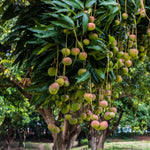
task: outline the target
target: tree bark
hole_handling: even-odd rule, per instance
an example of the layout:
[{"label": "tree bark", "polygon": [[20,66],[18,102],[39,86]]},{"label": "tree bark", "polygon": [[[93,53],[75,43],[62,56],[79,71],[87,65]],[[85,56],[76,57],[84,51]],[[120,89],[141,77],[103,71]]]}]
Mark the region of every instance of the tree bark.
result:
[{"label": "tree bark", "polygon": [[97,150],[103,150],[104,148],[104,143],[106,139],[107,136],[111,134],[114,130],[116,130],[119,124],[123,114],[123,112],[122,110],[117,121],[114,126],[111,130],[108,128],[105,130],[101,132],[101,136],[99,137],[99,141],[97,146]]},{"label": "tree bark", "polygon": [[65,140],[63,139],[61,134],[60,133],[57,137],[55,143],[54,141],[54,145],[53,150],[70,150],[72,147],[77,136],[77,135],[76,133],[73,137],[69,137],[66,139]]},{"label": "tree bark", "polygon": [[109,135],[114,131],[116,130],[118,126],[123,115],[123,111],[122,110],[117,121],[112,129],[108,129],[108,131],[107,135]]},{"label": "tree bark", "polygon": [[23,137],[24,131],[22,131],[22,134],[18,128],[17,132],[19,136],[19,150],[23,150],[23,146],[24,148],[23,143]]},{"label": "tree bark", "polygon": [[8,145],[7,150],[11,150],[11,145]]},{"label": "tree bark", "polygon": [[7,145],[7,149],[10,150],[11,150],[11,146],[13,143],[15,136],[16,131],[12,128],[14,127],[10,127],[7,132],[8,132],[8,135],[5,135],[4,133],[3,137]]},{"label": "tree bark", "polygon": [[91,146],[92,150],[97,150],[97,137],[99,136],[98,131],[97,131],[93,128],[91,128]]},{"label": "tree bark", "polygon": [[97,150],[103,150],[104,148],[104,143],[106,139],[107,131],[107,129],[101,132],[101,136],[99,137],[99,141],[97,146]]}]

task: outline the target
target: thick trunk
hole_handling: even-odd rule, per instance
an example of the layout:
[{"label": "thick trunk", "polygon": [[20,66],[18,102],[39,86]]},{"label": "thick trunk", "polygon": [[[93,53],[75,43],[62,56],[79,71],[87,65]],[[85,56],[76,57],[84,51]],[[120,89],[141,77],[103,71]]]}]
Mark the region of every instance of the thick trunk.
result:
[{"label": "thick trunk", "polygon": [[[64,130],[61,132],[57,134],[52,131],[51,132],[53,139],[54,143],[53,150],[69,150],[71,149],[73,145],[75,140],[76,140],[78,134],[80,133],[81,129],[81,128],[79,124],[74,125],[70,125],[68,121],[68,120],[65,119],[64,122],[64,127],[63,125]],[[60,123],[56,121],[55,120],[54,116],[53,115],[52,109],[50,108],[48,109],[44,108],[42,109],[38,109],[38,111],[42,116],[47,124],[47,125],[52,124],[59,127],[60,125]],[[61,119],[60,117],[59,121]]]},{"label": "thick trunk", "polygon": [[11,150],[11,145],[8,145],[7,150]]},{"label": "thick trunk", "polygon": [[97,150],[103,150],[104,148],[104,143],[106,139],[107,130],[103,130],[105,131],[102,131],[100,138],[99,136],[99,141],[97,146]]},{"label": "thick trunk", "polygon": [[3,137],[7,145],[7,149],[10,150],[11,150],[11,146],[13,143],[15,136],[15,132],[16,132],[13,128],[13,126],[11,129],[11,126],[9,130],[8,128],[8,135],[3,135]]},{"label": "thick trunk", "polygon": [[72,147],[74,143],[74,142],[76,139],[81,130],[81,129],[80,125],[70,125],[68,121],[66,119],[64,122],[64,130],[58,134],[57,135],[56,140],[55,138],[53,150],[70,150]]},{"label": "thick trunk", "polygon": [[97,142],[97,138],[94,136],[92,136],[92,150],[97,150],[97,143],[96,145]]},{"label": "thick trunk", "polygon": [[53,150],[70,150],[71,149],[73,145],[75,140],[76,140],[78,134],[77,133],[72,137],[66,137],[66,139],[64,139],[62,138],[62,134],[60,133],[57,137],[54,143]]},{"label": "thick trunk", "polygon": [[17,132],[19,136],[19,150],[22,150],[23,148],[23,133],[20,133],[20,130],[17,130]]},{"label": "thick trunk", "polygon": [[89,133],[85,132],[86,139],[88,139],[88,148],[91,148],[91,142],[92,144],[91,137],[91,133],[89,136]]},{"label": "thick trunk", "polygon": [[97,150],[97,138],[99,135],[98,136],[98,131],[97,131],[93,128],[91,128],[91,146],[92,150]]}]

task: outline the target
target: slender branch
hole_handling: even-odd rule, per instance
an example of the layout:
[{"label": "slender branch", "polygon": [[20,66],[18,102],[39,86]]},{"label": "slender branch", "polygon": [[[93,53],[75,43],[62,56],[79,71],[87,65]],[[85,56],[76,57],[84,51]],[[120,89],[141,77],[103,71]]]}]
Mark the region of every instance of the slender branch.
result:
[{"label": "slender branch", "polygon": [[28,101],[30,101],[32,97],[33,96],[29,94],[22,89],[23,88],[17,87],[20,92],[28,99],[30,100]]},{"label": "slender branch", "polygon": [[44,109],[38,108],[37,110],[39,114],[43,117],[44,120],[46,120],[45,114],[43,110]]},{"label": "slender branch", "polygon": [[128,94],[124,93],[118,96],[120,97],[114,100],[117,100],[121,98],[129,97],[133,97],[135,95],[131,94]]},{"label": "slender branch", "polygon": [[112,129],[108,130],[107,135],[107,136],[111,134],[114,130],[116,130],[119,124],[123,114],[123,111],[122,111],[119,116],[118,120]]}]

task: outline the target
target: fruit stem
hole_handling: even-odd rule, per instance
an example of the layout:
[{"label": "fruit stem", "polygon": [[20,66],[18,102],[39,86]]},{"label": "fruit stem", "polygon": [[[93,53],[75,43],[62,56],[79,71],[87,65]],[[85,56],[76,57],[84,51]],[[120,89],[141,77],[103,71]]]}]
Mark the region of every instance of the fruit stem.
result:
[{"label": "fruit stem", "polygon": [[116,85],[113,89],[113,100],[114,102],[115,97]]},{"label": "fruit stem", "polygon": [[73,29],[76,40],[80,47],[81,47],[82,51],[84,51],[82,44],[78,41],[77,35],[75,29],[76,28]]},{"label": "fruit stem", "polygon": [[55,79],[56,81],[56,77],[58,72],[59,58],[59,45],[57,45],[57,59],[56,68],[56,72]]},{"label": "fruit stem", "polygon": [[63,70],[63,74],[65,77],[66,66],[65,64]]},{"label": "fruit stem", "polygon": [[125,0],[125,13],[127,13],[127,0]]},{"label": "fruit stem", "polygon": [[95,3],[94,12],[94,18],[95,16],[96,8],[97,2]]},{"label": "fruit stem", "polygon": [[126,53],[127,45],[127,41],[126,34],[127,30],[125,28],[125,51]]},{"label": "fruit stem", "polygon": [[144,10],[145,15],[150,22],[150,19],[146,12],[144,5],[143,0],[142,0],[142,4],[141,2],[142,6],[143,11]]},{"label": "fruit stem", "polygon": [[67,48],[67,44],[68,34],[66,34],[66,39],[65,48]]},{"label": "fruit stem", "polygon": [[108,82],[108,78],[109,66],[109,52],[107,52],[107,73],[106,84],[106,86]]},{"label": "fruit stem", "polygon": [[[110,87],[111,91],[111,94],[112,94],[112,86]],[[110,99],[110,108],[111,106],[111,97]],[[111,96],[112,96],[112,95],[111,95]]]},{"label": "fruit stem", "polygon": [[136,20],[136,16],[134,15],[135,28],[136,40],[136,50],[137,48],[137,25]]},{"label": "fruit stem", "polygon": [[90,77],[90,93],[92,93],[92,86],[91,79],[91,75]]}]

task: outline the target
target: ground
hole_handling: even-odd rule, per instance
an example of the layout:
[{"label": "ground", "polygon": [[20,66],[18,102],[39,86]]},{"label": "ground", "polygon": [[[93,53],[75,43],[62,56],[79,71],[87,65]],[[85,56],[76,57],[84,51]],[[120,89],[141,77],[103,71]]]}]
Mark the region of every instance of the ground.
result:
[{"label": "ground", "polygon": [[[136,136],[136,137],[128,139],[107,139],[107,141],[105,143],[105,150],[150,150],[150,136]],[[26,150],[51,150],[52,145],[53,145],[52,143],[48,143],[48,141],[44,141],[46,142],[26,142]],[[86,145],[81,147],[76,147],[71,150],[91,150],[89,149],[88,149]],[[20,150],[16,147],[18,147],[18,144],[16,143],[14,143],[12,150]],[[2,146],[2,143],[0,143],[0,146]],[[77,144],[76,142],[75,144]],[[0,149],[1,150],[1,147]]]}]

